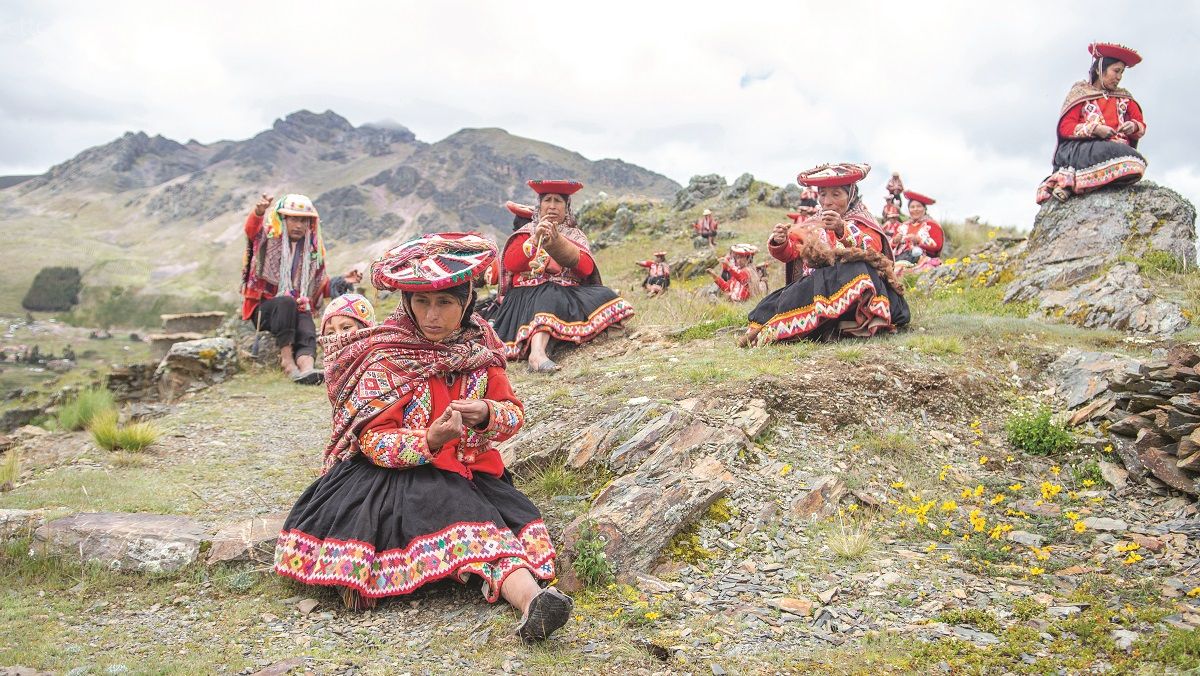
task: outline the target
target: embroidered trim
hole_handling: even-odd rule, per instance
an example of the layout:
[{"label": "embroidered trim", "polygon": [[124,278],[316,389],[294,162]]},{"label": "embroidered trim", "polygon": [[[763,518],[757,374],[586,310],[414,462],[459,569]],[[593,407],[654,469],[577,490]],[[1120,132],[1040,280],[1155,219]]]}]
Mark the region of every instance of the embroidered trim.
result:
[{"label": "embroidered trim", "polygon": [[480,574],[488,587],[485,596],[489,602],[497,601],[504,577],[523,566],[540,579],[553,579],[556,553],[545,524],[539,519],[527,524],[518,535],[493,523],[456,523],[439,532],[413,539],[406,548],[376,552],[369,543],[315,538],[295,529],[281,533],[277,543],[274,569],[276,573],[313,585],[339,585],[356,589],[363,597],[374,598],[406,594],[429,582],[452,576],[465,583],[471,573]]},{"label": "embroidered trim", "polygon": [[363,434],[360,439],[363,454],[375,464],[383,467],[395,469],[406,469],[430,463],[433,458],[427,443],[425,430],[405,429],[384,431],[371,430]]},{"label": "embroidered trim", "polygon": [[526,343],[533,334],[541,330],[548,330],[553,338],[577,344],[581,344],[593,339],[609,327],[634,315],[634,309],[624,298],[618,297],[597,309],[585,322],[565,322],[551,313],[536,313],[528,324],[519,327],[515,340],[505,343],[505,353],[509,360],[521,359],[526,350]]},{"label": "embroidered trim", "polygon": [[520,406],[508,401],[501,401],[485,400],[489,408],[490,417],[488,426],[481,432],[487,439],[494,442],[502,441],[514,435],[523,423],[524,414]]},{"label": "embroidered trim", "polygon": [[[859,309],[859,324],[842,329],[853,334],[860,327],[869,323],[872,317],[884,320],[887,327],[891,327],[890,304],[886,296],[875,292],[874,284],[869,275],[861,273],[828,298],[817,294],[811,304],[775,315],[763,325],[757,339],[759,345],[795,338],[809,333],[828,320],[835,319],[843,314],[866,296],[867,303],[862,303]],[[871,330],[871,334],[885,326],[878,326]]]}]

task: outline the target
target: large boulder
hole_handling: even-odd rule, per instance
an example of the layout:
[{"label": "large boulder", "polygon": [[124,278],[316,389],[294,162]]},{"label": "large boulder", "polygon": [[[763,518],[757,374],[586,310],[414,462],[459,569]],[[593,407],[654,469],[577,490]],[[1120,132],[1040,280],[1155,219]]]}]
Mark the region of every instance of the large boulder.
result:
[{"label": "large boulder", "polygon": [[742,173],[724,193],[722,197],[727,200],[735,200],[747,197],[754,180],[753,175],[749,173]]},{"label": "large boulder", "polygon": [[1036,301],[1041,315],[1068,320],[1081,326],[1170,335],[1187,325],[1178,305],[1160,296],[1138,271],[1137,261],[1174,261],[1179,270],[1195,266],[1195,207],[1174,191],[1147,181],[1130,186],[1103,190],[1070,199],[1063,203],[1052,201],[1043,205],[1037,216],[1022,260],[1013,269],[1016,278],[1007,286],[1004,301]]},{"label": "large boulder", "polygon": [[226,380],[238,372],[238,355],[234,341],[228,338],[209,338],[178,343],[172,346],[155,373],[161,398],[172,402],[187,393],[201,390]]},{"label": "large boulder", "polygon": [[275,546],[287,516],[286,512],[250,518],[241,522],[231,523],[220,527],[213,537],[206,561],[210,565],[223,562],[244,561],[254,561],[262,563],[270,563],[273,559]]},{"label": "large boulder", "polygon": [[76,514],[44,524],[34,532],[34,549],[42,553],[97,563],[114,570],[145,572],[173,572],[197,560],[206,533],[200,524],[186,517],[149,514],[100,512]]},{"label": "large boulder", "polygon": [[801,189],[797,185],[789,184],[775,191],[769,196],[766,202],[767,206],[775,208],[797,208],[800,204],[802,193]]},{"label": "large boulder", "polygon": [[727,185],[725,178],[715,174],[697,175],[692,177],[688,185],[676,194],[674,206],[675,211],[684,211],[692,208],[705,200],[717,197],[726,189]]}]

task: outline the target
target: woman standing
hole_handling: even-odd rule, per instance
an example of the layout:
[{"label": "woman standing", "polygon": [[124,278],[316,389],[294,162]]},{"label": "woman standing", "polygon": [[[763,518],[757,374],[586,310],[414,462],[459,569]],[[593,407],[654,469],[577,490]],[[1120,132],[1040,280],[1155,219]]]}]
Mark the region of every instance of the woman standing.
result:
[{"label": "woman standing", "polygon": [[777,224],[768,243],[772,256],[785,263],[785,286],[766,296],[749,315],[749,327],[739,344],[750,345],[805,338],[830,340],[844,335],[866,337],[881,331],[892,332],[909,322],[909,311],[892,268],[893,258],[888,241],[862,202],[857,184],[870,172],[869,164],[824,164],[801,173],[797,180],[802,185],[817,188],[821,212],[797,225]]},{"label": "woman standing", "polygon": [[524,615],[517,632],[526,640],[541,640],[566,622],[573,602],[553,587],[540,589],[537,580],[553,580],[555,551],[536,506],[514,487],[494,444],[513,435],[523,423],[523,409],[506,378],[503,346],[489,324],[471,311],[475,280],[495,257],[495,245],[474,234],[448,233],[424,236],[393,248],[372,266],[372,283],[378,288],[401,293],[401,306],[380,326],[321,337],[326,351],[326,377],[333,410],[333,434],[326,450],[323,475],[301,495],[286,520],[276,548],[274,571],[308,584],[338,586],[346,605],[354,610],[372,607],[378,598],[407,594],[430,582],[448,577],[464,583],[476,575],[489,602],[504,598]]},{"label": "woman standing", "polygon": [[1136,51],[1120,45],[1109,43],[1092,43],[1088,49],[1092,61],[1088,79],[1076,82],[1069,90],[1061,110],[1057,131],[1058,140],[1053,159],[1054,172],[1038,187],[1036,201],[1040,204],[1053,197],[1061,201],[1067,200],[1073,194],[1083,194],[1109,184],[1127,184],[1141,180],[1147,166],[1146,159],[1135,149],[1146,131],[1142,110],[1129,91],[1119,86],[1126,68],[1132,68],[1143,60]]},{"label": "woman standing", "polygon": [[547,355],[552,342],[582,344],[592,340],[609,328],[634,315],[633,307],[613,290],[603,286],[599,269],[591,253],[586,235],[578,228],[569,197],[583,187],[580,182],[561,180],[531,180],[528,184],[539,195],[532,221],[512,234],[503,248],[501,277],[497,300],[490,320],[504,343],[505,352],[510,361],[527,357],[530,370],[538,372],[554,372],[560,367]]}]

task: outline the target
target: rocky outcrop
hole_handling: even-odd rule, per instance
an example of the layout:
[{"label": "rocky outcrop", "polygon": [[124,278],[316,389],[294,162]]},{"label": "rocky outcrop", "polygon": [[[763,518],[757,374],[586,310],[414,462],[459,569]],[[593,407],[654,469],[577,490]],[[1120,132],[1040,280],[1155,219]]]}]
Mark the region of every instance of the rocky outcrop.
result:
[{"label": "rocky outcrop", "polygon": [[1110,448],[1121,460],[1130,477],[1140,479],[1151,476],[1173,489],[1195,496],[1200,495],[1200,375],[1200,357],[1192,346],[1180,345],[1168,352],[1164,358],[1141,361],[1100,353],[1067,353],[1051,369],[1059,378],[1059,393],[1067,395],[1069,403],[1084,404],[1069,420],[1075,426],[1095,421],[1109,436],[1110,444],[1101,439],[1094,445]]},{"label": "rocky outcrop", "polygon": [[34,549],[42,553],[97,563],[113,570],[161,573],[175,571],[197,560],[205,533],[201,525],[185,517],[163,515],[101,512],[77,514],[44,524],[34,532]]},{"label": "rocky outcrop", "polygon": [[1195,209],[1189,202],[1170,189],[1145,181],[1127,187],[1098,191],[1063,202],[1047,202],[1038,213],[1023,258],[1012,267],[1013,281],[1006,287],[1004,302],[1033,301],[1042,316],[1063,319],[1085,327],[1169,335],[1178,331],[1188,324],[1178,304],[1158,294],[1139,271],[1140,263],[1186,269],[1195,266]]},{"label": "rocky outcrop", "polygon": [[174,344],[157,369],[155,375],[161,397],[168,401],[174,401],[187,393],[196,391],[227,380],[239,371],[237,350],[233,340],[226,338],[208,338]]},{"label": "rocky outcrop", "polygon": [[228,313],[221,311],[172,314],[161,315],[162,327],[165,333],[191,333],[210,334],[217,330],[226,319]]},{"label": "rocky outcrop", "polygon": [[691,178],[688,185],[678,192],[676,194],[673,208],[677,211],[683,211],[693,208],[703,201],[720,196],[725,190],[727,186],[726,179],[716,174],[696,175]]},{"label": "rocky outcrop", "polygon": [[284,512],[260,517],[255,517],[242,522],[227,524],[219,528],[213,536],[206,560],[209,565],[226,562],[243,561],[253,561],[261,563],[269,563],[273,561],[275,545],[288,514]]},{"label": "rocky outcrop", "polygon": [[0,509],[0,542],[10,539],[17,539],[30,537],[34,531],[45,523],[44,513],[39,510]]}]

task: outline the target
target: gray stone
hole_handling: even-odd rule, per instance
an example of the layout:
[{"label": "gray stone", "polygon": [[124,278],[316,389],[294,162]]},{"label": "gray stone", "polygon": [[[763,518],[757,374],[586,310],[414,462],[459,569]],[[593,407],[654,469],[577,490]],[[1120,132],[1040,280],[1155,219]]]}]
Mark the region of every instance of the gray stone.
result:
[{"label": "gray stone", "polygon": [[204,338],[204,334],[191,332],[183,332],[181,333],[162,333],[147,335],[147,339],[151,346],[151,354],[152,358],[161,360],[169,353],[171,348],[177,343],[200,340]]},{"label": "gray stone", "polygon": [[47,554],[95,562],[115,570],[147,572],[172,572],[192,563],[197,559],[205,531],[199,523],[185,517],[163,515],[101,512],[78,514],[46,523],[34,532],[35,549]]},{"label": "gray stone", "polygon": [[692,208],[705,200],[717,197],[726,189],[727,185],[725,178],[715,174],[697,175],[691,178],[688,185],[676,193],[674,207],[675,211],[684,211]]},{"label": "gray stone", "polygon": [[728,200],[736,200],[747,196],[754,180],[753,174],[743,172],[723,194],[722,198]]},{"label": "gray stone", "polygon": [[1128,530],[1128,524],[1121,520],[1103,517],[1089,517],[1082,520],[1083,524],[1090,530],[1122,533]]},{"label": "gray stone", "polygon": [[1046,612],[1050,617],[1059,618],[1071,616],[1082,612],[1082,607],[1072,605],[1070,606],[1052,606],[1048,608]]},{"label": "gray stone", "polygon": [[747,218],[749,215],[749,199],[741,199],[736,204],[731,214],[731,220],[741,220]]},{"label": "gray stone", "polygon": [[1065,400],[1067,407],[1073,409],[1087,403],[1108,389],[1113,375],[1124,371],[1138,360],[1113,353],[1084,351],[1071,347],[1048,367],[1047,373],[1056,383],[1055,394]]},{"label": "gray stone", "polygon": [[273,562],[275,545],[287,515],[286,511],[240,522],[228,524],[219,528],[213,537],[206,561],[210,565],[221,562],[240,561],[253,561],[264,563]]},{"label": "gray stone", "polygon": [[159,398],[159,393],[155,375],[159,362],[152,362],[122,365],[114,365],[107,376],[106,386],[117,401],[124,402]]},{"label": "gray stone", "polygon": [[1021,530],[1016,530],[1008,534],[1008,540],[1018,544],[1033,547],[1041,547],[1045,541],[1044,537],[1040,535]]},{"label": "gray stone", "polygon": [[842,480],[832,475],[825,475],[814,480],[807,493],[803,496],[796,499],[790,508],[794,516],[805,518],[813,518],[829,516],[836,512],[839,503],[846,494],[847,488]]},{"label": "gray stone", "polygon": [[238,372],[239,366],[237,351],[234,341],[228,338],[208,338],[177,343],[171,346],[170,350],[157,369],[155,374],[161,398],[172,402],[187,393],[198,391],[227,380]]},{"label": "gray stone", "polygon": [[43,512],[39,510],[5,509],[0,509],[0,541],[29,537],[34,531],[45,523],[45,517]]},{"label": "gray stone", "polygon": [[209,334],[217,330],[225,321],[228,313],[221,311],[211,311],[194,313],[166,314],[160,315],[163,331],[167,333],[190,333]]},{"label": "gray stone", "polygon": [[1110,632],[1110,637],[1118,649],[1126,651],[1131,651],[1134,643],[1140,638],[1140,634],[1135,632],[1123,629],[1117,629]]},{"label": "gray stone", "polygon": [[1005,302],[1037,300],[1041,315],[1062,319],[1084,327],[1170,335],[1188,325],[1177,304],[1158,295],[1139,272],[1137,264],[1123,261],[1140,258],[1152,252],[1167,252],[1183,266],[1195,265],[1195,209],[1188,201],[1169,189],[1144,181],[1131,186],[1104,190],[1073,198],[1062,204],[1054,201],[1044,204],[1036,217],[1023,260],[1015,267],[1015,280],[1006,288]]},{"label": "gray stone", "polygon": [[1119,491],[1125,487],[1130,473],[1123,468],[1115,464],[1104,461],[1099,461],[1099,466],[1103,479],[1115,489]]}]

